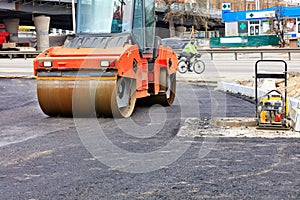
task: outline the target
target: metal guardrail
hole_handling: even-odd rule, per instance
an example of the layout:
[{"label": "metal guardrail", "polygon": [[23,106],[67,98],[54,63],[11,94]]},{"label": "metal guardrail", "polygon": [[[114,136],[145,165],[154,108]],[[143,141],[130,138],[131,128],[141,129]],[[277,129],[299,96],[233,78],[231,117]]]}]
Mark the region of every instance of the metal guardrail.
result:
[{"label": "metal guardrail", "polygon": [[[264,58],[264,54],[267,53],[286,53],[288,56],[288,60],[292,60],[292,53],[300,53],[300,48],[267,48],[251,49],[247,48],[243,49],[237,49],[232,48],[228,49],[198,49],[198,52],[202,54],[209,53],[211,56],[211,60],[214,60],[214,54],[224,54],[233,53],[236,61],[237,59],[238,61],[238,54],[244,54],[255,53],[259,53],[260,55],[260,59],[263,60]],[[182,50],[178,49],[174,50],[177,53],[175,54],[180,54]]]},{"label": "metal guardrail", "polygon": [[[214,60],[214,54],[234,54],[235,60],[238,60],[238,54],[242,54],[259,53],[260,55],[260,59],[263,60],[265,52],[266,53],[286,53],[288,56],[288,60],[292,60],[292,54],[295,53],[300,53],[300,48],[270,48],[248,49],[250,48],[238,49],[231,48],[229,49],[198,49],[198,52],[202,54],[210,54],[211,58],[211,60]],[[15,57],[22,57],[25,59],[28,57],[35,57],[42,52],[38,51],[0,51],[0,56],[7,56],[11,59]],[[174,49],[174,50],[176,54],[179,54],[183,51],[180,49]]]},{"label": "metal guardrail", "polygon": [[24,57],[22,58],[27,59],[27,57],[35,57],[41,53],[40,51],[0,51],[0,56],[7,56],[11,59],[13,59],[15,57]]}]

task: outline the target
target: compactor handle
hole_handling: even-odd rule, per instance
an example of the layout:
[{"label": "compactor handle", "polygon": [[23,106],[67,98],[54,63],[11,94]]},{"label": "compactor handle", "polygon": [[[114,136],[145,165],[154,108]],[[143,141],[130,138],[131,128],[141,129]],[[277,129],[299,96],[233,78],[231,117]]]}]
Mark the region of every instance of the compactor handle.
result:
[{"label": "compactor handle", "polygon": [[263,62],[267,63],[265,62],[273,63],[271,62],[275,63],[273,62],[279,63],[280,63],[280,62],[284,64],[284,69],[285,69],[284,73],[287,73],[287,65],[286,61],[282,60],[258,60],[257,62],[256,60],[255,67],[255,74],[257,74],[258,70],[258,64]]}]

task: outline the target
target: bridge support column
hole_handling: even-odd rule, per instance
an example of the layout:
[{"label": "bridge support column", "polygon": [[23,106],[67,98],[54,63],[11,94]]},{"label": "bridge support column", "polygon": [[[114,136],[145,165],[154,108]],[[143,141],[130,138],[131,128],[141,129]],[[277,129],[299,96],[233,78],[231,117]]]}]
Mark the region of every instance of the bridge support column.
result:
[{"label": "bridge support column", "polygon": [[19,21],[21,21],[17,18],[13,18],[9,19],[4,19],[3,21],[5,25],[7,32],[11,33],[10,34],[10,42],[16,42],[16,44],[19,40],[18,39],[18,33]]},{"label": "bridge support column", "polygon": [[38,16],[34,18],[34,23],[36,28],[37,38],[37,50],[42,51],[48,48],[49,48],[49,31],[50,17],[42,15],[43,16]]}]

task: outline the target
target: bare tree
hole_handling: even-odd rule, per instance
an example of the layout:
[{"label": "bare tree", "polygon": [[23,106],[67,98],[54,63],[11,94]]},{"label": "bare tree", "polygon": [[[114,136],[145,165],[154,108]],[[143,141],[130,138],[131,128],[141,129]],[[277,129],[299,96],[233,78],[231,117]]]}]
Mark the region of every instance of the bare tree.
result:
[{"label": "bare tree", "polygon": [[277,6],[275,13],[275,17],[271,17],[270,20],[271,31],[273,31],[279,38],[279,46],[281,47],[285,47],[286,43],[285,39],[284,38],[284,33],[286,33],[286,31],[287,25],[286,27],[287,18],[284,18],[283,16],[283,12],[282,7]]},{"label": "bare tree", "polygon": [[193,22],[193,26],[199,29],[202,25],[207,30],[209,23],[209,14],[207,9],[205,9],[208,2],[207,0],[198,0],[194,3],[190,3],[189,1],[185,1],[185,3],[178,4],[176,4],[180,6],[176,9],[174,9],[174,5],[172,0],[165,0],[166,5],[166,11],[164,17],[164,21],[169,23],[170,35],[171,37],[176,35],[175,34],[175,28],[174,24],[175,20],[179,25],[184,26],[184,22],[188,20]]}]

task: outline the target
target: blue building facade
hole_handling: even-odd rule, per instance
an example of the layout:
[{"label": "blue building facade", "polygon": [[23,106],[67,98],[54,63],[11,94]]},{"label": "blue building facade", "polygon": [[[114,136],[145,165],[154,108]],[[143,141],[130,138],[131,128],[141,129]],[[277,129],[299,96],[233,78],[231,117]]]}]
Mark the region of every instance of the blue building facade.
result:
[{"label": "blue building facade", "polygon": [[[274,7],[262,10],[252,10],[235,12],[231,12],[230,9],[224,9],[222,12],[222,19],[225,23],[225,36],[252,36],[269,35],[274,34],[271,27],[270,18],[276,19],[275,15],[278,15],[279,18],[284,18],[286,25],[286,31],[285,36],[289,38],[293,38],[300,37],[300,7],[287,7],[277,6],[279,7]],[[225,2],[225,5],[229,5],[228,8],[231,5]]]}]

